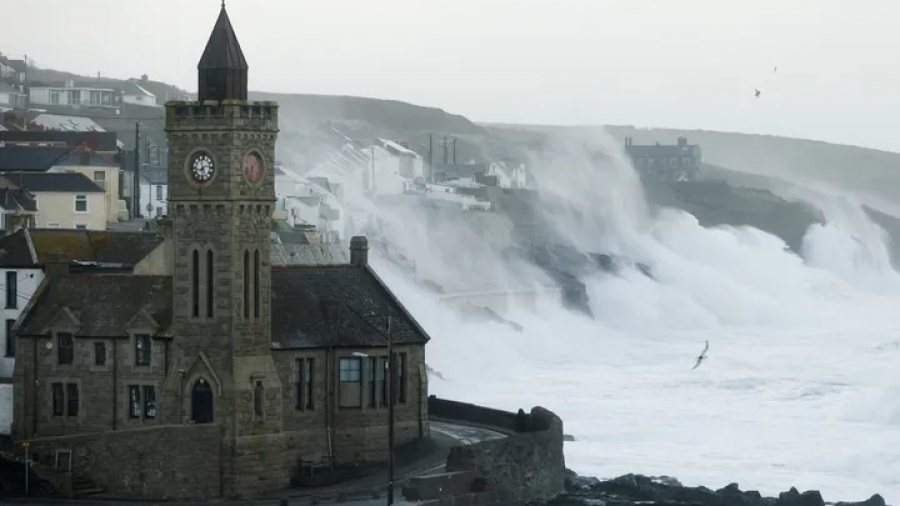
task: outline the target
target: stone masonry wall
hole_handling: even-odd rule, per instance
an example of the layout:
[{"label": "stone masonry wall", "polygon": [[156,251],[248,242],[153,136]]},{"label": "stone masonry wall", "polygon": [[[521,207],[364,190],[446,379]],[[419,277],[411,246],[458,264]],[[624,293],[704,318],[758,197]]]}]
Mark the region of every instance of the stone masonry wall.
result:
[{"label": "stone masonry wall", "polygon": [[451,495],[424,502],[434,506],[469,504],[521,505],[536,500],[546,500],[554,497],[564,490],[565,464],[563,452],[563,421],[552,412],[540,407],[533,408],[529,414],[520,411],[519,415],[508,412],[439,398],[432,396],[428,400],[431,420],[441,420],[502,430],[509,435],[505,438],[485,441],[453,448],[447,459],[446,472],[459,476],[466,475],[473,476],[461,490],[456,486]]},{"label": "stone masonry wall", "polygon": [[221,427],[216,424],[151,427],[72,436],[50,437],[31,440],[31,447],[35,460],[53,465],[55,450],[68,449],[72,451],[72,469],[74,474],[91,480],[112,495],[160,499],[206,499],[221,495]]}]

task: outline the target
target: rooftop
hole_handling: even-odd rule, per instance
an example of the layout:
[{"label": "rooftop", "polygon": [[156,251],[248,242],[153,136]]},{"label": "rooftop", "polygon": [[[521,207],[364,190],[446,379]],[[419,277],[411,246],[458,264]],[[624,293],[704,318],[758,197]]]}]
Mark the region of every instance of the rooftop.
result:
[{"label": "rooftop", "polygon": [[140,262],[163,242],[163,236],[153,232],[124,232],[60,229],[30,229],[18,231],[10,235],[0,238],[0,268],[37,266],[46,264],[52,255],[63,255],[60,259],[72,262],[92,262],[106,264],[120,264],[132,266]]},{"label": "rooftop", "polygon": [[75,336],[106,337],[127,337],[131,328],[155,328],[157,336],[167,334],[171,325],[171,305],[172,285],[171,276],[139,276],[97,275],[90,276],[62,277],[44,286],[37,296],[31,310],[26,313],[18,328],[19,334],[25,336],[48,335],[50,327],[56,324],[70,325],[76,328]]},{"label": "rooftop", "polygon": [[81,194],[94,193],[104,193],[103,189],[82,173],[74,172],[35,172],[22,171],[18,172],[3,172],[3,177],[32,193],[50,192],[57,193],[77,193]]},{"label": "rooftop", "polygon": [[284,349],[333,347],[378,347],[387,345],[386,318],[391,316],[391,334],[396,344],[425,344],[430,338],[378,277],[370,268],[344,264],[325,266],[272,266],[272,339],[274,347]]}]

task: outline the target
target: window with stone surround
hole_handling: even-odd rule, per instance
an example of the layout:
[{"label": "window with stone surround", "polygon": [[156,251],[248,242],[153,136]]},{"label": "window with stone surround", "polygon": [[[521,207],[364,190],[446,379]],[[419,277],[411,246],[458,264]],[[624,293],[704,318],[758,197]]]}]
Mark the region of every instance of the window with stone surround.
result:
[{"label": "window with stone surround", "polygon": [[380,391],[379,402],[380,406],[388,406],[388,384],[387,380],[388,376],[387,373],[389,365],[388,362],[387,357],[378,357],[379,366],[377,369],[378,378],[377,378],[380,385]]},{"label": "window with stone surround", "polygon": [[58,344],[57,348],[58,356],[58,365],[69,365],[73,363],[74,357],[74,341],[72,333],[57,333]]},{"label": "window with stone surround", "polygon": [[15,357],[15,333],[13,329],[16,321],[15,319],[7,319],[5,328],[6,332],[5,339],[6,337],[5,356],[8,357]]},{"label": "window with stone surround", "polygon": [[378,399],[377,394],[377,384],[376,377],[378,365],[378,357],[369,356],[367,360],[367,378],[368,400],[368,406],[373,408],[377,406]]},{"label": "window with stone surround", "polygon": [[155,419],[156,412],[155,387],[150,385],[129,385],[129,418],[134,419]]},{"label": "window with stone surround", "polygon": [[17,272],[11,270],[6,272],[6,309],[16,309],[18,306],[18,301]]},{"label": "window with stone surround", "polygon": [[199,251],[195,249],[192,253],[191,266],[191,316],[195,318],[199,318],[200,314],[200,255]]},{"label": "window with stone surround", "polygon": [[143,388],[143,411],[145,419],[155,419],[156,411],[155,390],[154,386],[146,385]]},{"label": "window with stone surround", "polygon": [[402,404],[407,402],[407,371],[408,367],[407,362],[407,353],[398,353],[395,362],[397,369],[396,381],[397,379],[395,398]]},{"label": "window with stone surround", "polygon": [[315,359],[308,357],[306,358],[296,359],[295,400],[295,409],[300,410],[311,411],[315,409],[314,396],[314,385]]},{"label": "window with stone surround", "polygon": [[254,309],[254,317],[259,319],[260,315],[260,257],[259,250],[254,250],[254,281],[253,285]]},{"label": "window with stone surround", "polygon": [[102,341],[94,341],[94,362],[95,366],[106,366],[106,343]]},{"label": "window with stone surround", "polygon": [[259,418],[263,418],[263,396],[264,394],[262,381],[256,381],[254,389],[253,399],[254,401],[254,413],[255,417]]},{"label": "window with stone surround", "polygon": [[52,412],[53,416],[64,416],[65,396],[64,388],[62,383],[54,383],[51,385],[52,393]]},{"label": "window with stone surround", "polygon": [[243,288],[244,292],[243,303],[243,312],[245,320],[249,320],[250,316],[251,289],[250,286],[251,282],[250,273],[250,254],[249,250],[245,250],[244,254],[243,277]]},{"label": "window with stone surround", "polygon": [[210,248],[206,253],[206,316],[210,318],[214,317],[215,297],[215,289],[214,285],[215,281],[215,276],[214,253]]},{"label": "window with stone surround", "polygon": [[77,214],[84,214],[88,213],[88,200],[87,195],[74,195],[74,212]]},{"label": "window with stone surround", "polygon": [[149,334],[135,334],[134,338],[135,354],[135,366],[147,366],[151,365],[152,355],[152,341]]},{"label": "window with stone surround", "polygon": [[361,372],[362,360],[358,357],[348,357],[339,359],[339,407],[344,408],[361,408],[362,402],[362,395]]},{"label": "window with stone surround", "polygon": [[134,419],[139,419],[141,416],[141,407],[140,386],[136,385],[130,385],[129,388],[129,418]]},{"label": "window with stone surround", "polygon": [[77,383],[66,383],[66,401],[67,409],[66,416],[71,417],[77,417],[79,412],[79,389]]}]

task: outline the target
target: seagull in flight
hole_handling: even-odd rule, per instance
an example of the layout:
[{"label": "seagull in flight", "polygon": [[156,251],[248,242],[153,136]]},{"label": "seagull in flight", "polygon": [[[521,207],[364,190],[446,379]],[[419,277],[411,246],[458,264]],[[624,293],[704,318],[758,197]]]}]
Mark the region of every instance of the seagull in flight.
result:
[{"label": "seagull in flight", "polygon": [[755,89],[755,97],[758,98],[760,97],[761,93],[761,91],[757,89]]},{"label": "seagull in flight", "polygon": [[692,369],[693,370],[694,370],[699,367],[700,364],[706,359],[707,353],[709,349],[709,342],[707,341],[706,340],[705,347],[701,353],[697,358],[695,365]]}]

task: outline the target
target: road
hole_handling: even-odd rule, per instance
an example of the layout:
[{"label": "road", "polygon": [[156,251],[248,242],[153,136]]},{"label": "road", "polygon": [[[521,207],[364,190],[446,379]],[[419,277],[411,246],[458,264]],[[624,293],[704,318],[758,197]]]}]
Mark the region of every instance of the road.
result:
[{"label": "road", "polygon": [[[450,448],[460,443],[468,445],[482,441],[504,438],[505,434],[487,429],[441,422],[430,422],[430,428],[441,449],[436,453],[404,468],[398,469],[395,479],[395,506],[411,504],[402,498],[401,488],[412,477],[430,474],[442,471]],[[367,506],[386,503],[384,488],[387,478],[383,476],[369,476],[328,489],[286,491],[288,506],[303,506],[312,504],[315,497],[323,504],[346,506]],[[279,506],[279,500],[248,501],[171,502],[120,500],[70,500],[47,498],[15,498],[4,500],[4,504],[18,504],[36,506],[190,506],[206,504],[210,506]],[[372,498],[375,490],[382,490],[378,498]],[[339,496],[343,496],[346,500],[338,502]]]}]

